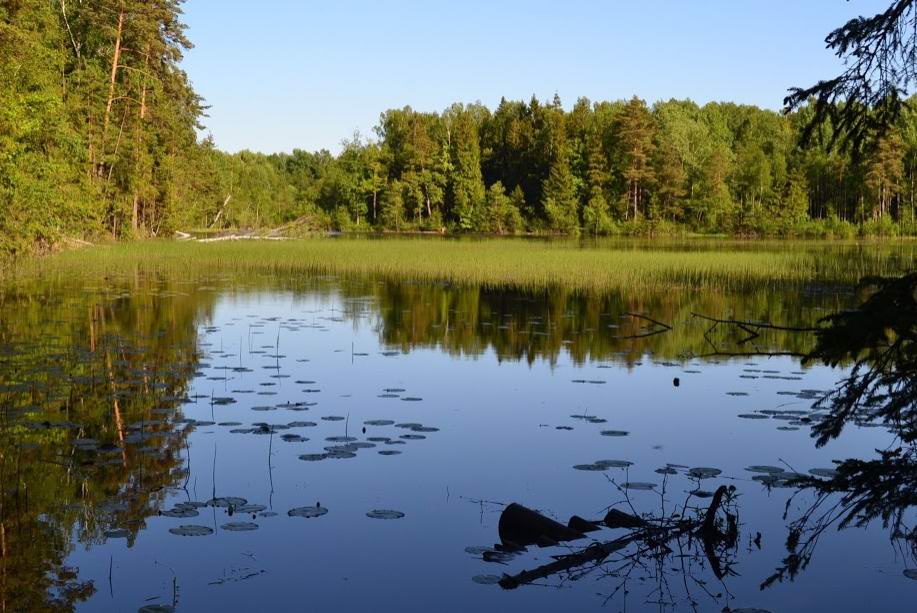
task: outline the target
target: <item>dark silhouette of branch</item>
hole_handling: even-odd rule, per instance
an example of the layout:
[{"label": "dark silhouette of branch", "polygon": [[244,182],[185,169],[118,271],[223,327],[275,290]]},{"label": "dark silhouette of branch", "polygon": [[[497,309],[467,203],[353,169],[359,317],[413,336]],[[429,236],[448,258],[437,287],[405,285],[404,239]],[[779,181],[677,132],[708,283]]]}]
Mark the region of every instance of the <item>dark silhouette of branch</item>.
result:
[{"label": "dark silhouette of branch", "polygon": [[886,11],[870,17],[856,17],[832,32],[825,38],[826,46],[844,61],[845,68],[841,74],[808,87],[792,87],[783,102],[787,113],[809,103],[813,112],[803,131],[802,140],[805,145],[827,124],[831,129],[830,146],[838,144],[856,151],[871,139],[882,136],[899,117],[909,90],[917,81],[917,7],[912,0],[894,0]]}]

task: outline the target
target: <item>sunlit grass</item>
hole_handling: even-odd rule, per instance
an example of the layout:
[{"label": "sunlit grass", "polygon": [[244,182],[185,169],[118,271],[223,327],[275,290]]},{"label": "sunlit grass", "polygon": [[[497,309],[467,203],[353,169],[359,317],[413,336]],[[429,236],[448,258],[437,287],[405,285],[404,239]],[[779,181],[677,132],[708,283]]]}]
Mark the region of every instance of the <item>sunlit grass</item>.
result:
[{"label": "sunlit grass", "polygon": [[912,244],[821,247],[805,243],[782,243],[758,245],[660,244],[660,249],[644,243],[614,242],[583,245],[572,241],[480,240],[465,241],[409,238],[378,240],[346,238],[319,238],[290,241],[228,241],[212,243],[157,241],[93,247],[60,254],[21,265],[20,273],[109,272],[119,274],[136,270],[178,273],[250,273],[271,275],[364,274],[429,281],[538,288],[560,285],[583,289],[623,289],[644,290],[706,288],[821,281],[854,282],[868,274],[896,274],[913,265],[914,251]]}]

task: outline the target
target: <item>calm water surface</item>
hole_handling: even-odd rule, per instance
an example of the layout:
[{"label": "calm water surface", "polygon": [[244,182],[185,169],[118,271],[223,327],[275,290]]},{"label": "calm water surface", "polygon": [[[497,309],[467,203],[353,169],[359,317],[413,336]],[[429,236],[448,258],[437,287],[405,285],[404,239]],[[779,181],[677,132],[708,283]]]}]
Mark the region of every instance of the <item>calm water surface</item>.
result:
[{"label": "calm water surface", "polygon": [[[809,564],[798,576],[759,589],[785,559],[788,524],[806,511],[814,496],[785,487],[769,487],[749,465],[805,473],[848,457],[871,458],[895,438],[885,428],[849,426],[839,439],[817,449],[809,433],[814,399],[847,373],[788,356],[722,355],[726,353],[805,353],[813,344],[805,333],[772,332],[743,344],[736,329],[714,329],[690,313],[804,325],[858,302],[854,288],[819,284],[724,291],[589,295],[558,289],[538,293],[362,279],[322,278],[179,278],[138,275],[23,281],[7,286],[0,309],[0,485],[0,610],[177,611],[404,611],[719,610],[755,607],[772,611],[912,611],[917,584],[903,573],[917,562],[878,522],[865,529],[825,530]],[[627,547],[598,565],[552,575],[510,591],[488,582],[540,566],[591,543],[587,539],[508,554],[498,551],[500,513],[515,501],[564,523],[573,515],[600,520],[610,508],[657,517],[687,505],[705,509],[719,484],[737,488],[738,542],[717,555],[727,571],[716,573],[699,543],[689,538],[671,542],[662,556]],[[631,462],[626,468],[583,470],[601,459]],[[606,528],[588,538],[606,542],[626,533]],[[690,468],[718,468],[715,477],[695,479]]]}]

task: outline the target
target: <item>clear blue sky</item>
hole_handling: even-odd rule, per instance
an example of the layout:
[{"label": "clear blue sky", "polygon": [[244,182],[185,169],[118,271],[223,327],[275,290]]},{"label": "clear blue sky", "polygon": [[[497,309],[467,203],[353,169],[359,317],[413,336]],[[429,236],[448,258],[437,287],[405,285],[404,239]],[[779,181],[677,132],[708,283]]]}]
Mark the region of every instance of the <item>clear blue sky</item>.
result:
[{"label": "clear blue sky", "polygon": [[245,149],[268,152],[326,148],[338,152],[341,140],[357,131],[371,137],[381,111],[409,104],[417,110],[440,111],[452,103],[480,101],[493,109],[503,95],[509,99],[550,98],[557,92],[568,109],[580,95],[595,100],[627,98],[635,94],[649,101],[685,97],[696,101],[727,100],[779,109],[787,88],[830,76],[839,69],[839,61],[824,48],[824,35],[856,14],[872,15],[888,7],[889,0],[505,0],[399,1],[389,0],[187,0],[184,15],[194,47],[183,63],[197,90],[212,107],[204,123],[220,148],[230,151]]}]

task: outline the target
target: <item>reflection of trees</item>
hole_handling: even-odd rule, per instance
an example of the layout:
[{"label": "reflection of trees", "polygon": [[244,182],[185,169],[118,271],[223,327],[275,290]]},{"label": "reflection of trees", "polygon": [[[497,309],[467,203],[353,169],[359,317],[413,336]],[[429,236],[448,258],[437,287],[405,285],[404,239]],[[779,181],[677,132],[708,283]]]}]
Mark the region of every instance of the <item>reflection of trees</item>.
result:
[{"label": "reflection of trees", "polygon": [[[791,288],[778,292],[764,288],[739,292],[660,292],[635,294],[611,293],[587,293],[557,288],[535,294],[502,289],[388,282],[373,287],[380,313],[380,334],[384,343],[407,350],[414,347],[437,347],[454,354],[478,355],[491,348],[500,359],[533,361],[540,358],[555,362],[565,350],[578,365],[589,360],[613,360],[632,365],[650,354],[657,359],[685,359],[711,352],[704,336],[707,326],[691,318],[691,312],[733,312],[737,318],[773,320],[794,317],[799,325],[810,325],[819,315],[818,310],[838,307],[834,297],[802,288]],[[812,349],[811,339],[786,331],[772,330],[758,338],[756,347],[803,353]],[[647,333],[660,327],[627,313],[644,314],[673,326],[673,330],[651,335]]]},{"label": "reflection of trees", "polygon": [[786,545],[788,553],[782,565],[764,584],[794,578],[811,560],[820,536],[831,527],[863,527],[879,519],[906,558],[917,562],[917,531],[908,524],[917,505],[917,342],[917,277],[917,273],[894,279],[867,279],[863,284],[873,290],[858,309],[833,314],[825,319],[827,325],[818,335],[817,346],[809,358],[831,364],[854,362],[850,374],[819,403],[829,414],[812,429],[819,446],[839,436],[847,424],[883,424],[894,434],[892,446],[879,452],[879,458],[868,460],[853,458],[836,463],[836,475],[826,479],[802,478],[793,484],[801,489],[815,491],[816,502],[791,523]]},{"label": "reflection of trees", "polygon": [[[896,549],[911,565],[917,565],[917,529],[912,524],[917,503],[917,293],[917,273],[894,279],[867,279],[863,285],[864,298],[857,309],[839,311],[820,320],[815,330],[815,346],[808,351],[807,361],[820,361],[832,366],[853,364],[847,377],[816,404],[828,413],[811,427],[818,446],[840,435],[848,423],[885,426],[894,434],[893,444],[873,459],[852,458],[836,462],[835,470],[815,478],[790,472],[774,482],[796,489],[786,506],[788,515],[797,494],[814,492],[814,501],[788,523],[787,555],[774,573],[763,581],[762,588],[797,577],[810,563],[822,536],[835,529],[866,526],[879,520],[889,532]],[[697,571],[709,569],[718,581],[726,578],[734,565],[738,509],[734,499],[721,518],[718,530],[706,531],[687,521],[689,506],[672,514],[633,514],[634,522],[625,526],[596,522],[611,527],[629,527],[631,533],[613,541],[595,542],[556,558],[552,563],[500,579],[500,585],[509,589],[551,576],[572,580],[592,571],[622,581],[611,595],[625,588],[632,571],[658,583],[654,593],[660,602],[675,604],[669,574],[678,575],[689,603],[697,605],[687,586],[700,584]],[[738,318],[712,321],[725,324],[720,341],[731,341],[731,349],[766,333],[763,329]],[[678,568],[669,557],[677,552],[677,558],[706,564]],[[706,517],[717,518],[718,504],[712,504]],[[537,535],[525,543],[550,544]],[[589,525],[574,517],[569,526]]]},{"label": "reflection of trees", "polygon": [[18,285],[0,296],[0,466],[0,610],[68,610],[93,594],[96,586],[79,580],[78,570],[64,566],[74,538],[87,545],[104,541],[108,530],[123,529],[130,544],[143,527],[145,518],[155,513],[165,488],[175,485],[183,475],[180,451],[185,437],[173,420],[174,410],[185,391],[197,364],[196,323],[213,299],[200,294],[180,295],[167,284],[140,277],[110,283],[106,292],[86,292],[65,282],[42,286],[38,282]]}]

